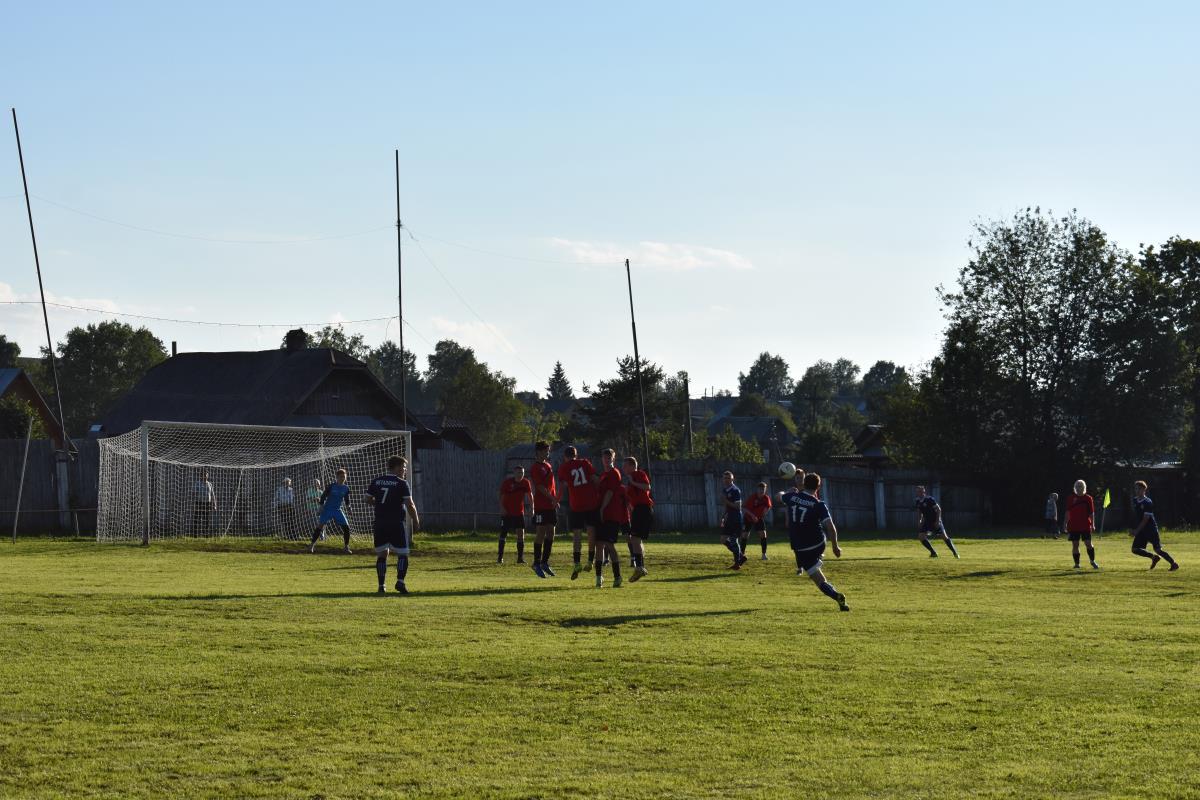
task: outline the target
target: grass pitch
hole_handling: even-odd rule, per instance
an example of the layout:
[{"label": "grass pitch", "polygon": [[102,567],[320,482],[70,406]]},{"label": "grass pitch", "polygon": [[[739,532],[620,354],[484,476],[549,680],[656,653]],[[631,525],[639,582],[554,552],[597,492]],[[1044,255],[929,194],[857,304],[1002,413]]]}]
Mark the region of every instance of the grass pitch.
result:
[{"label": "grass pitch", "polygon": [[1166,533],[1164,542],[1184,567],[1173,574],[1129,554],[1125,535],[1109,535],[1098,544],[1102,572],[1070,570],[1069,543],[1035,539],[957,539],[963,559],[929,559],[914,540],[844,538],[845,555],[826,570],[853,607],[846,615],[795,570],[786,544],[772,543],[770,560],[731,574],[716,538],[655,537],[649,547],[650,578],[616,590],[568,579],[569,546],[556,542],[557,579],[539,580],[525,566],[495,566],[493,541],[452,535],[421,537],[405,596],[376,596],[373,556],[301,555],[284,543],[172,542],[145,548],[43,540],[0,545],[0,797],[562,798],[567,797],[1085,797],[1200,798],[1200,540]]}]

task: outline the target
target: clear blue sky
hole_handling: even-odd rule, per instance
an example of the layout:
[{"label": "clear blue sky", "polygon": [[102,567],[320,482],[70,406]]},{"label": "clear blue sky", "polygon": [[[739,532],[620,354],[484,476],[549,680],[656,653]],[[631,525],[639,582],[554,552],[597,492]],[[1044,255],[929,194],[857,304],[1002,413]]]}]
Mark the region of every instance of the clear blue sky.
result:
[{"label": "clear blue sky", "polygon": [[[688,369],[695,391],[729,387],[763,349],[784,355],[797,375],[818,358],[919,365],[937,352],[943,323],[934,288],[954,280],[974,220],[1008,215],[1022,206],[1078,209],[1130,249],[1174,235],[1200,237],[1200,49],[1194,45],[1200,14],[1193,3],[799,4],[795,3],[463,4],[5,4],[0,100],[20,118],[48,293],[64,302],[158,316],[237,323],[287,323],[395,315],[393,148],[401,149],[403,219],[421,245],[405,240],[405,341],[422,360],[438,338],[456,338],[527,388],[541,389],[557,358],[577,387],[614,374],[614,359],[631,351],[622,258],[633,258],[642,353],[670,370]],[[0,300],[37,298],[15,149],[7,117],[0,168]],[[275,347],[284,329],[145,324],[186,351]],[[42,336],[35,307],[0,304],[0,329],[32,355]],[[50,321],[56,337],[98,315],[54,310]],[[163,236],[103,222],[60,206],[134,226],[201,238]],[[349,326],[378,344],[385,324]],[[342,236],[317,242],[252,244]]]}]

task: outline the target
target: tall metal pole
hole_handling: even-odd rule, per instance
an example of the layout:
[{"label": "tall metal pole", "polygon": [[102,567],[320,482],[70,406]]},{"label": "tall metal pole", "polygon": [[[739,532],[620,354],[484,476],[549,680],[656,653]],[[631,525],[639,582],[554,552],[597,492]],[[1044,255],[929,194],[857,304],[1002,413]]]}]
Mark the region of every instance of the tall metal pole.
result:
[{"label": "tall metal pole", "polygon": [[636,323],[633,300],[630,265],[630,261],[626,258],[625,263],[631,315],[631,321],[635,361],[635,368],[637,377],[642,423],[644,465],[643,469],[649,471],[650,465],[647,423],[640,357],[638,350]]},{"label": "tall metal pole", "polygon": [[48,321],[48,316],[33,219],[25,167],[15,108],[11,108],[12,117],[17,146],[34,257],[39,287],[47,344],[47,351],[51,369],[59,415],[58,420],[63,432],[63,448],[69,451],[69,439],[63,411],[62,396],[58,379],[53,344]]},{"label": "tall metal pole", "polygon": [[407,376],[406,371],[403,330],[402,277],[402,226],[400,208],[400,191],[399,152],[396,148],[395,155],[396,221],[397,237],[398,310],[398,335],[400,350],[400,364],[401,386],[400,394],[403,425],[408,428],[406,393]]},{"label": "tall metal pole", "polygon": [[687,458],[691,459],[693,451],[693,435],[692,422],[690,408],[690,393],[689,382],[686,372],[683,384],[684,394],[685,428],[685,442]]},{"label": "tall metal pole", "polygon": [[33,415],[31,413],[28,423],[23,457],[17,495],[16,505],[14,511],[14,515],[12,533],[12,544],[16,544],[19,517],[23,494],[23,487],[25,478],[28,455],[34,421]]}]

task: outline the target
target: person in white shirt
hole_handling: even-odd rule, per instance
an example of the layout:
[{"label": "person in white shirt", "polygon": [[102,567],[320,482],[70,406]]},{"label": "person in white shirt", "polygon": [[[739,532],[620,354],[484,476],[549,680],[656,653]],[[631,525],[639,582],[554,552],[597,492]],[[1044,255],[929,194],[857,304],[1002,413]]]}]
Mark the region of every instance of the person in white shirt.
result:
[{"label": "person in white shirt", "polygon": [[285,477],[281,485],[276,489],[272,504],[272,508],[276,526],[282,532],[285,537],[290,539],[296,537],[295,497],[291,477]]},{"label": "person in white shirt", "polygon": [[193,489],[193,509],[191,530],[192,536],[206,536],[211,534],[212,515],[217,509],[215,493],[207,470],[203,470]]}]

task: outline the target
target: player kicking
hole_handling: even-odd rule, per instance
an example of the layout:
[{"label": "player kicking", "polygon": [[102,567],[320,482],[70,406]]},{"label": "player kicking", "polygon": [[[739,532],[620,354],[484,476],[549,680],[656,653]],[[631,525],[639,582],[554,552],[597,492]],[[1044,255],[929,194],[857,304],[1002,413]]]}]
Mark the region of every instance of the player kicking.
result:
[{"label": "player kicking", "polygon": [[743,505],[744,526],[741,541],[741,547],[743,554],[748,550],[749,535],[754,531],[760,532],[761,560],[768,561],[767,550],[767,544],[768,540],[766,526],[768,513],[772,507],[772,501],[768,492],[768,484],[761,481],[756,487],[756,491],[747,498]]},{"label": "player kicking", "polygon": [[611,449],[604,449],[601,454],[603,472],[600,478],[599,489],[601,496],[599,511],[600,524],[596,533],[595,584],[597,588],[603,587],[603,568],[606,560],[610,561],[613,571],[613,588],[622,587],[620,560],[616,549],[619,533],[629,528],[630,516],[626,490],[620,470],[615,467],[616,452]]},{"label": "player kicking", "polygon": [[413,531],[419,527],[419,520],[409,485],[406,479],[407,460],[400,456],[391,456],[387,462],[387,474],[374,479],[365,492],[365,501],[374,507],[374,540],[379,594],[384,593],[388,553],[395,553],[397,557],[397,580],[394,588],[401,594],[409,594],[405,584],[409,563],[411,535],[406,526],[406,514],[410,516]]},{"label": "player kicking", "polygon": [[[1171,565],[1169,571],[1179,570],[1179,565],[1161,546],[1160,535],[1153,509],[1153,501],[1147,496],[1148,484],[1140,480],[1134,483],[1134,504],[1135,518],[1138,522],[1137,527],[1130,534],[1133,538],[1132,550],[1134,554],[1151,559],[1150,570],[1154,569],[1160,560],[1165,560]],[[1154,553],[1145,550],[1147,543],[1153,547]]]},{"label": "player kicking", "polygon": [[351,532],[348,520],[342,506],[349,507],[349,488],[347,484],[347,471],[340,467],[336,472],[336,482],[326,487],[320,498],[321,509],[310,545],[310,553],[315,551],[316,542],[322,537],[325,526],[332,522],[342,530],[344,541],[343,553],[351,554],[350,543]]},{"label": "player kicking", "polygon": [[628,544],[633,564],[633,572],[630,582],[635,582],[648,574],[645,565],[645,553],[644,542],[649,538],[653,525],[653,502],[649,475],[645,470],[639,469],[636,458],[631,456],[624,458],[625,476],[629,483],[626,489],[630,510],[630,516]]},{"label": "player kicking", "polygon": [[723,512],[722,523],[721,543],[733,553],[733,562],[729,569],[738,570],[747,560],[741,547],[741,536],[743,531],[742,498],[740,490],[734,482],[734,474],[730,471],[725,471],[722,476],[723,485],[721,499]]},{"label": "player kicking", "polygon": [[1068,498],[1065,507],[1066,514],[1065,529],[1072,545],[1072,555],[1075,569],[1080,569],[1080,559],[1079,544],[1082,538],[1085,544],[1092,569],[1099,569],[1092,540],[1092,533],[1094,529],[1094,500],[1087,492],[1086,482],[1081,479],[1074,483],[1072,496]]},{"label": "player kicking", "polygon": [[[591,571],[595,555],[595,537],[598,518],[599,493],[597,488],[598,478],[593,465],[589,459],[579,458],[575,446],[567,446],[564,451],[565,459],[558,469],[557,477],[560,494],[564,490],[568,492],[568,527],[573,533],[573,568],[570,579],[575,580],[584,571]],[[581,564],[582,552],[582,534],[587,531],[587,563],[586,568]]]},{"label": "player kicking", "polygon": [[535,443],[535,460],[531,468],[535,535],[533,571],[541,578],[556,576],[548,563],[554,538],[558,503],[555,480],[554,470],[549,461],[550,445],[543,440]]},{"label": "player kicking", "polygon": [[501,530],[498,541],[497,564],[503,564],[507,537],[510,531],[516,531],[517,539],[517,563],[524,563],[525,529],[525,507],[527,500],[532,508],[532,486],[529,480],[524,477],[524,467],[514,466],[511,476],[502,482],[499,492],[499,497],[502,511]]},{"label": "player kicking", "polygon": [[822,481],[817,473],[797,474],[795,480],[796,488],[781,494],[779,499],[786,513],[790,543],[795,555],[798,575],[802,573],[807,574],[821,592],[837,602],[841,611],[850,611],[845,596],[830,583],[823,573],[824,564],[822,557],[828,540],[835,557],[841,557],[837,530],[826,504],[816,497]]},{"label": "player kicking", "polygon": [[929,552],[932,559],[939,556],[929,541],[929,534],[938,534],[946,543],[956,559],[960,557],[958,552],[942,521],[942,510],[936,499],[928,495],[924,486],[918,486],[916,490],[916,508],[918,515],[918,537],[922,544]]}]

